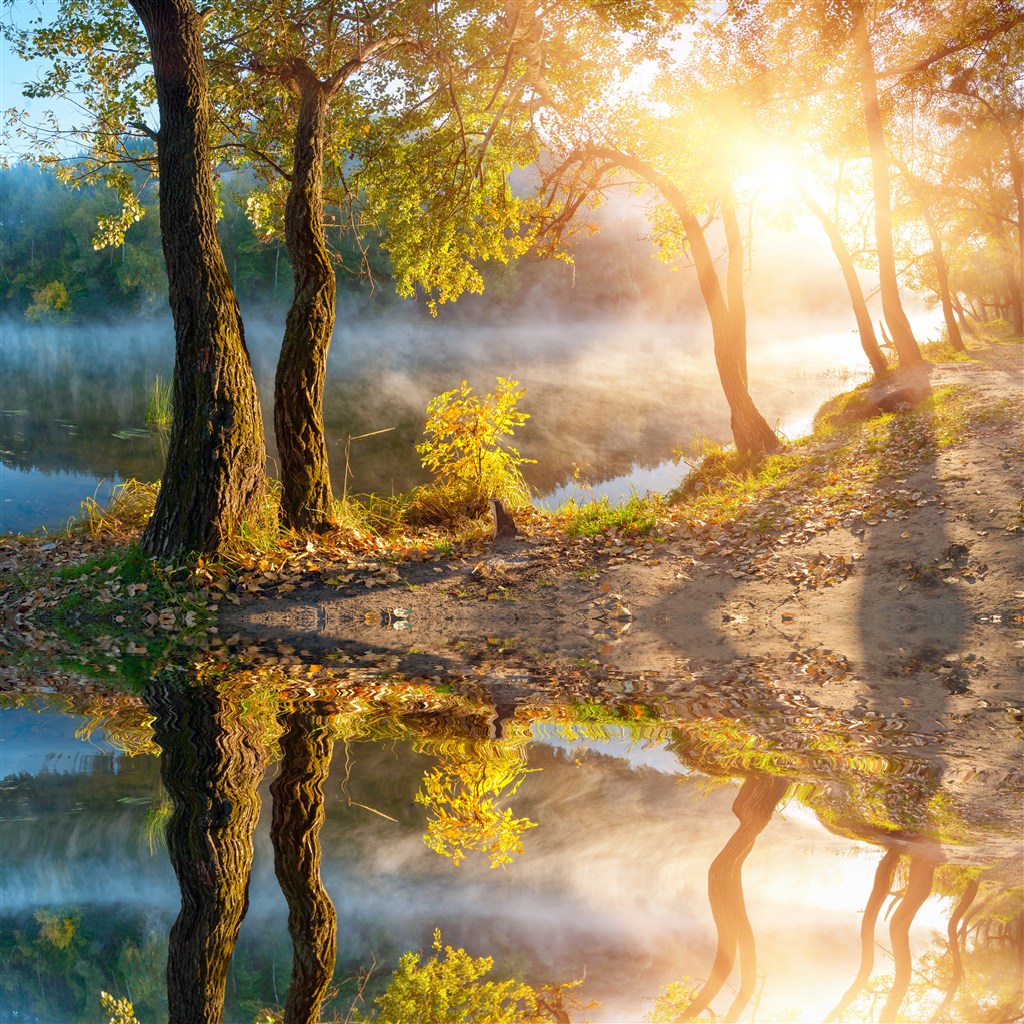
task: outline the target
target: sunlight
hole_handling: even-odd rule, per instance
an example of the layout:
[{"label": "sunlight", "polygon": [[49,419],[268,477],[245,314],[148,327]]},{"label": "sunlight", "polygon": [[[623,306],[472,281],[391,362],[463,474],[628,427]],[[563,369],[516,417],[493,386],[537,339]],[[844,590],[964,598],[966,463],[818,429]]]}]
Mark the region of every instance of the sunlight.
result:
[{"label": "sunlight", "polygon": [[740,193],[755,196],[770,206],[782,205],[795,199],[801,168],[795,154],[773,143],[760,147],[750,147],[750,162],[755,166],[737,178],[737,189]]}]

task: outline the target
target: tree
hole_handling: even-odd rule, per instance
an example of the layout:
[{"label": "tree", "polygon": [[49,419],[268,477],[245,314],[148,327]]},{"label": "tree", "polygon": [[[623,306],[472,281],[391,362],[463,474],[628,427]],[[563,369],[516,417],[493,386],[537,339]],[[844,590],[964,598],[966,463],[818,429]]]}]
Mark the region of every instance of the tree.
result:
[{"label": "tree", "polygon": [[320,1021],[321,1008],[334,973],[337,947],[336,911],[320,877],[321,848],[319,834],[326,817],[323,789],[329,774],[333,738],[330,713],[322,707],[291,708],[281,714],[281,768],[270,787],[273,800],[271,835],[274,848],[275,873],[289,908],[288,925],[293,945],[293,967],[282,1019],[289,1024]]},{"label": "tree", "polygon": [[142,548],[151,555],[170,556],[185,551],[216,552],[256,510],[264,494],[265,454],[260,409],[238,306],[219,245],[209,137],[209,101],[202,45],[203,18],[189,0],[131,0],[149,39],[161,125],[155,135],[161,184],[160,222],[176,341],[172,422],[167,460],[156,506],[143,537]]},{"label": "tree", "polygon": [[[83,102],[96,123],[91,156],[80,162],[79,182],[91,183],[106,169],[124,204],[121,216],[100,222],[104,240],[122,242],[125,226],[142,213],[125,163],[138,156],[125,147],[123,119],[110,128],[111,119],[134,117],[136,129],[155,140],[161,185],[160,226],[175,333],[174,414],[161,490],[141,544],[149,555],[170,556],[186,551],[216,552],[257,509],[264,492],[265,454],[260,410],[237,304],[217,238],[217,208],[212,178],[209,127],[209,98],[201,35],[207,16],[200,16],[190,0],[132,0],[131,6],[144,27],[153,71],[152,80],[137,80],[146,53],[135,24],[120,5],[94,11],[79,0],[63,0],[55,24],[12,33],[22,53],[50,60],[50,71],[34,93],[51,96],[84,81],[95,83]],[[155,95],[161,123],[155,132],[141,124],[142,103]],[[60,163],[59,149],[51,148],[46,155],[49,162]]]},{"label": "tree", "polygon": [[[727,194],[717,202],[725,232],[728,256],[725,292],[719,279],[715,261],[696,210],[681,184],[653,164],[656,157],[649,159],[613,146],[602,146],[584,141],[577,150],[570,151],[546,177],[549,190],[564,190],[567,196],[565,208],[570,215],[603,191],[621,170],[630,172],[656,191],[675,217],[695,266],[702,295],[711,320],[715,360],[724,393],[729,406],[734,439],[739,453],[757,458],[778,449],[778,438],[757,409],[748,390],[746,358],[746,317],[743,296],[743,242],[728,182],[723,187]],[[664,232],[664,218],[659,225]]]}]

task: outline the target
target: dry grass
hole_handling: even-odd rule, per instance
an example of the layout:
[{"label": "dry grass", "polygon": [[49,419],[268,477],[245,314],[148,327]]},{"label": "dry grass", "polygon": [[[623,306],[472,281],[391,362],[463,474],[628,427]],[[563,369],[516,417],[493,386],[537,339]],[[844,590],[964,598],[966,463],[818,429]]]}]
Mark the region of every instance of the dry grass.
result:
[{"label": "dry grass", "polygon": [[109,540],[119,543],[126,543],[138,538],[153,512],[160,483],[145,483],[131,478],[114,487],[109,501],[104,508],[92,496],[81,502],[84,518],[82,522],[85,529],[94,540]]}]

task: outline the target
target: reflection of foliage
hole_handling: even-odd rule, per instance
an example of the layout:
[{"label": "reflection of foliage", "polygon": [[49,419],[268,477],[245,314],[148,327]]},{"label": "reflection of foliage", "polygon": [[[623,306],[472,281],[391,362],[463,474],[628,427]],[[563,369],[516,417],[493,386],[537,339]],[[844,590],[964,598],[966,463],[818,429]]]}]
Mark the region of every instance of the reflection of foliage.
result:
[{"label": "reflection of foliage", "polygon": [[523,852],[521,833],[535,824],[527,819],[514,817],[510,809],[499,810],[495,797],[514,795],[527,772],[525,752],[521,744],[509,740],[445,741],[433,748],[441,756],[441,763],[425,775],[421,789],[414,799],[432,812],[423,840],[429,848],[459,864],[469,850],[479,850],[489,856],[492,868],[510,863],[515,855]]},{"label": "reflection of foliage", "polygon": [[109,1024],[139,1024],[134,1012],[133,1003],[127,999],[118,999],[103,990],[100,995],[104,1011],[110,1015]]},{"label": "reflection of foliage", "polygon": [[370,1018],[356,1018],[365,1024],[407,1024],[412,1021],[428,1021],[432,1024],[564,1024],[570,1020],[564,1005],[563,994],[579,983],[536,991],[531,986],[512,980],[498,982],[480,980],[493,969],[493,959],[489,957],[472,958],[463,948],[442,947],[440,930],[434,933],[433,949],[444,957],[433,956],[421,965],[419,953],[404,953],[385,993],[375,1000],[380,1009]]},{"label": "reflection of foliage", "polygon": [[[652,1024],[675,1024],[682,1019],[685,1011],[691,1005],[698,986],[691,982],[687,977],[665,987],[656,998],[652,1010],[645,1019]],[[692,1019],[698,1021],[705,1021],[710,1018],[703,1016]]]}]

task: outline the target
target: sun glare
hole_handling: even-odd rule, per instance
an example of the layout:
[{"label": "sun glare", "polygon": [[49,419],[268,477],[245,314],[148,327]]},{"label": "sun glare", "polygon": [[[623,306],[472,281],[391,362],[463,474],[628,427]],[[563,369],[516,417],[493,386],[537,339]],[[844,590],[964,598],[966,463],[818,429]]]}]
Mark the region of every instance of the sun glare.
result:
[{"label": "sun glare", "polygon": [[738,187],[742,192],[758,196],[759,200],[774,206],[793,200],[796,195],[796,188],[800,175],[800,168],[795,156],[773,146],[754,151],[751,155],[751,170],[740,176],[737,182]]}]

